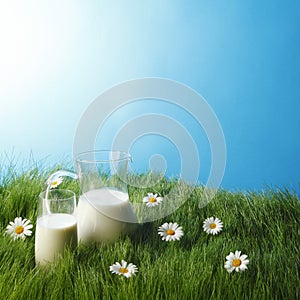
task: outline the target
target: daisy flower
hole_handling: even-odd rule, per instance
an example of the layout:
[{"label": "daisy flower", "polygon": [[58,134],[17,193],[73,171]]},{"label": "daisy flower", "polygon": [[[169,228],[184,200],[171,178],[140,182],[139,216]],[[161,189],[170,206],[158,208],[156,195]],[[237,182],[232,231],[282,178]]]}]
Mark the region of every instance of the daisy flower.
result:
[{"label": "daisy flower", "polygon": [[121,264],[118,262],[117,262],[111,266],[110,267],[110,271],[118,275],[122,275],[126,277],[127,278],[131,277],[133,274],[134,276],[137,271],[138,273],[138,269],[135,264],[129,263],[127,266],[127,262],[123,260],[122,259]]},{"label": "daisy flower", "polygon": [[147,207],[152,207],[156,206],[163,201],[163,198],[161,197],[157,197],[157,194],[154,195],[153,193],[148,193],[148,196],[147,196],[143,198],[143,202],[146,203]]},{"label": "daisy flower", "polygon": [[173,223],[169,222],[171,223],[165,223],[158,228],[158,233],[162,238],[162,240],[171,241],[180,240],[180,239],[184,234],[182,229],[177,223]]},{"label": "daisy flower", "polygon": [[203,223],[203,228],[206,233],[207,231],[207,234],[213,234],[213,235],[217,234],[222,230],[223,224],[219,218],[209,217],[211,218],[207,218]]},{"label": "daisy flower", "polygon": [[235,251],[235,253],[230,252],[230,253],[226,258],[227,260],[225,264],[225,269],[226,267],[227,271],[231,273],[234,269],[236,272],[243,271],[246,269],[247,269],[247,265],[249,262],[248,258],[247,260],[247,255],[243,254],[244,255],[241,255],[241,251]]},{"label": "daisy flower", "polygon": [[12,236],[14,239],[15,240],[22,237],[23,241],[26,237],[27,236],[31,236],[32,232],[30,229],[34,226],[31,223],[30,225],[30,220],[27,220],[26,218],[22,220],[22,218],[20,217],[16,217],[14,220],[14,222],[11,221],[9,225],[8,225],[6,229],[6,233]]},{"label": "daisy flower", "polygon": [[[51,184],[50,189],[55,188],[62,183],[63,179],[62,177],[58,177],[58,178],[54,180]],[[50,181],[48,181],[47,183],[49,186],[50,182]]]}]

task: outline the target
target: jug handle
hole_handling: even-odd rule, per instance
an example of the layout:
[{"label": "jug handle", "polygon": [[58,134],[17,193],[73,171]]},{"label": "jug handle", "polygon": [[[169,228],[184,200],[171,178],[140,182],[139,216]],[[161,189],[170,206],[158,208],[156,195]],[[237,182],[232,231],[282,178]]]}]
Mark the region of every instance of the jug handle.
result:
[{"label": "jug handle", "polygon": [[46,181],[45,188],[46,188],[45,201],[46,207],[48,211],[49,215],[50,214],[50,210],[48,206],[48,196],[50,188],[53,182],[57,180],[57,178],[64,176],[70,177],[74,179],[78,179],[79,177],[76,173],[65,170],[60,170],[53,173],[52,173]]},{"label": "jug handle", "polygon": [[78,179],[79,178],[77,174],[76,173],[65,170],[60,170],[51,174],[47,180],[46,181],[46,188],[50,188],[51,184],[60,177],[65,176],[70,177],[74,179]]}]

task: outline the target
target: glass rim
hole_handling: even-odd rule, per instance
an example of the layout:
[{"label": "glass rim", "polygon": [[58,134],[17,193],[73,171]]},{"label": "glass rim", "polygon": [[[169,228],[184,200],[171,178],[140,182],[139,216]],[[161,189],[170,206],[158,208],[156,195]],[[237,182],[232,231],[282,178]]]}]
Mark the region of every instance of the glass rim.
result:
[{"label": "glass rim", "polygon": [[[47,200],[52,201],[66,201],[72,199],[70,198],[76,199],[76,195],[74,191],[67,189],[50,189],[48,192],[48,196]],[[49,195],[54,193],[56,192],[64,192],[69,193],[69,196],[65,196],[60,198],[53,199],[49,198]],[[39,195],[39,198],[42,200],[46,199],[47,190],[44,190],[46,191],[42,191]]]},{"label": "glass rim", "polygon": [[[92,151],[87,151],[79,153],[76,157],[76,162],[81,163],[108,163],[114,161],[118,161],[131,160],[131,156],[128,152],[120,150],[90,150]],[[123,156],[117,159],[100,159],[102,158],[97,159],[96,157],[93,159],[86,158],[84,157],[93,154],[94,154],[94,156],[102,153],[110,154],[115,153],[123,154],[121,155]]]}]

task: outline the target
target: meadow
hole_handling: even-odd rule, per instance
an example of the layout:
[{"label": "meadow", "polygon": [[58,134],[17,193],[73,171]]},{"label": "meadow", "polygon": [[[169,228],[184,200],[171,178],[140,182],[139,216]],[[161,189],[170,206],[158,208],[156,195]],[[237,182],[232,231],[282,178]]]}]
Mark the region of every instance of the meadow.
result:
[{"label": "meadow", "polygon": [[[34,256],[35,227],[37,215],[38,195],[44,188],[46,178],[54,170],[46,170],[35,167],[17,174],[12,166],[5,174],[0,174],[0,299],[142,299],[299,299],[300,265],[300,204],[298,196],[291,191],[283,189],[272,190],[268,189],[258,192],[231,192],[224,190],[219,190],[214,199],[204,207],[199,208],[199,200],[203,191],[202,186],[197,186],[184,204],[171,214],[161,219],[139,225],[135,232],[130,235],[122,236],[117,242],[110,245],[97,244],[87,245],[80,244],[74,252],[66,248],[65,256],[46,268],[36,267]],[[29,219],[33,225],[32,235],[23,240],[14,240],[4,232],[7,225],[18,216]],[[249,262],[247,271],[228,273],[224,266],[227,254],[239,250],[248,256]],[[165,222],[177,222],[183,229],[184,235],[179,241],[169,242],[163,241],[157,232],[158,227]],[[131,202],[140,202],[147,192],[155,192],[164,197],[174,182],[164,178],[161,183],[150,189],[129,188]],[[138,266],[138,272],[129,278],[110,273],[109,267],[114,263],[123,259]],[[218,235],[209,235],[202,229],[203,221],[210,216],[221,218],[224,228]],[[79,187],[77,182],[65,180],[62,185],[79,193]]]}]

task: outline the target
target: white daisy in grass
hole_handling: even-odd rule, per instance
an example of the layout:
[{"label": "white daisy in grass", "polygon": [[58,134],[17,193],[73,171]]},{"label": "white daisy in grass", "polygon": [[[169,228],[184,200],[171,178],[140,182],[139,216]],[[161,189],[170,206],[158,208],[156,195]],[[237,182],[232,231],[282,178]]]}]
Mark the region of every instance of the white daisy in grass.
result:
[{"label": "white daisy in grass", "polygon": [[206,233],[207,231],[207,234],[213,234],[213,235],[217,234],[221,231],[222,231],[223,224],[219,218],[209,217],[211,218],[207,218],[203,223],[203,228]]},{"label": "white daisy in grass", "polygon": [[118,262],[117,262],[111,266],[110,267],[110,271],[118,275],[122,275],[128,278],[136,274],[134,273],[138,272],[138,268],[134,264],[130,263],[127,265],[127,262],[123,260],[122,259],[121,264]]},{"label": "white daisy in grass", "polygon": [[173,223],[169,222],[171,223],[165,223],[158,228],[158,233],[162,238],[162,240],[171,241],[180,240],[180,239],[184,234],[184,233],[181,226],[180,228],[179,225],[177,223]]},{"label": "white daisy in grass", "polygon": [[[63,178],[61,177],[59,177],[55,179],[51,184],[50,189],[55,188],[61,184],[63,180]],[[50,183],[51,182],[47,182],[48,186]]]},{"label": "white daisy in grass", "polygon": [[247,265],[249,262],[248,258],[247,260],[247,255],[243,254],[244,255],[241,255],[241,251],[235,251],[235,253],[230,252],[230,253],[226,258],[227,260],[225,264],[225,269],[226,267],[227,271],[231,273],[234,269],[236,272],[243,271],[246,269],[247,269]]},{"label": "white daisy in grass", "polygon": [[143,202],[146,203],[147,208],[148,207],[152,207],[156,206],[162,202],[163,200],[163,198],[162,197],[158,197],[157,194],[149,193],[147,194],[149,195],[143,198]]},{"label": "white daisy in grass", "polygon": [[14,239],[15,240],[19,238],[24,239],[27,237],[25,236],[31,236],[32,232],[30,229],[34,226],[31,223],[30,225],[30,220],[24,219],[23,219],[20,217],[16,217],[14,220],[14,222],[11,221],[9,225],[8,225],[6,229],[6,233],[12,236]]}]

